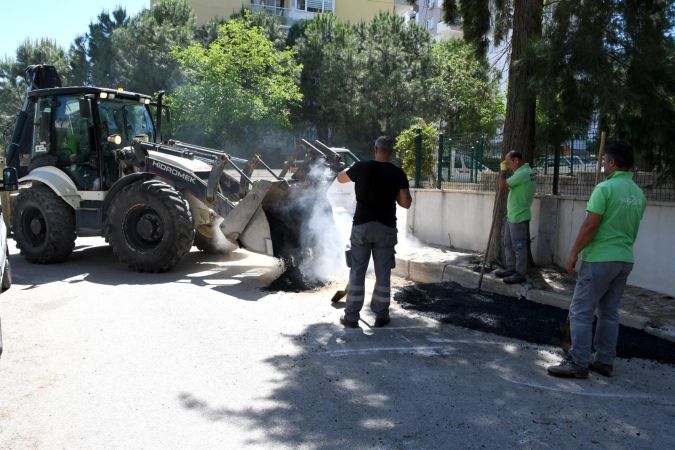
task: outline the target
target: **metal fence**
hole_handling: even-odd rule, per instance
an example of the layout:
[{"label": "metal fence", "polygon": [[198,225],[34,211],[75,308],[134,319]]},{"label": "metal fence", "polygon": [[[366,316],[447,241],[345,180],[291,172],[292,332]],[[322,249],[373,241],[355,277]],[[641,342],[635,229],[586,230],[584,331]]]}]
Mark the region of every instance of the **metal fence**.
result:
[{"label": "metal fence", "polygon": [[[427,188],[481,191],[495,191],[497,187],[502,149],[501,137],[490,140],[480,136],[464,135],[441,135],[438,140],[438,146],[432,155],[426,155],[426,159],[418,158],[416,174],[416,186]],[[545,146],[538,151],[531,166],[536,173],[537,193],[569,196],[588,197],[597,183],[596,178],[600,181],[605,178],[602,172],[598,175],[598,151],[600,144],[599,134],[592,132],[586,132],[564,142],[560,147]],[[675,201],[675,179],[659,172],[634,171],[634,180],[643,190],[649,200],[660,201]],[[421,148],[420,141],[417,148]]]}]

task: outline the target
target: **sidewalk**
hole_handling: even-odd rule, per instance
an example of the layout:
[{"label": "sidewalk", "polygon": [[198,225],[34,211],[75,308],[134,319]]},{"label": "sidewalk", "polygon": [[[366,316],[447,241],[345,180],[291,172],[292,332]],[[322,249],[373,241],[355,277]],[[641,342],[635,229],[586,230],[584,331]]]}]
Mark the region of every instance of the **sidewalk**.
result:
[{"label": "sidewalk", "polygon": [[[462,252],[445,248],[427,246],[417,249],[407,249],[396,255],[396,267],[392,274],[420,283],[433,283],[445,281],[452,281],[470,289],[478,286],[479,274],[472,269],[482,261],[482,257],[478,253]],[[620,323],[625,326],[641,329],[656,336],[675,342],[675,299],[670,296],[634,286],[627,286],[620,310]],[[551,268],[535,268],[530,271],[528,283],[523,285],[507,285],[488,272],[483,276],[482,291],[523,298],[535,302],[554,306],[564,309],[569,309],[575,285],[574,277]]]}]

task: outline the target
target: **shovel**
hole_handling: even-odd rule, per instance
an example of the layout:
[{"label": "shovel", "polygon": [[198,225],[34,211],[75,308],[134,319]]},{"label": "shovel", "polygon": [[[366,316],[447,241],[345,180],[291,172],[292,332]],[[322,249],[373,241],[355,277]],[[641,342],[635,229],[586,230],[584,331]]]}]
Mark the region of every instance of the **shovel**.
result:
[{"label": "shovel", "polygon": [[340,290],[336,291],[336,292],[331,299],[331,303],[335,303],[339,301],[347,295],[347,292],[348,286],[349,285],[345,286],[344,290]]}]

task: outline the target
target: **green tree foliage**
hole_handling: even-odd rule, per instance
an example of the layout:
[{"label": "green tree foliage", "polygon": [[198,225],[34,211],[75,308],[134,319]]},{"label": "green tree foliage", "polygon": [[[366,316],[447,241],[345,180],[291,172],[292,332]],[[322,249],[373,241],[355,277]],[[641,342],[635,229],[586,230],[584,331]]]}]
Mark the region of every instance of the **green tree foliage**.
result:
[{"label": "green tree foliage", "polygon": [[130,19],[123,8],[117,8],[111,14],[105,11],[99,15],[97,21],[90,24],[88,33],[77,38],[71,47],[69,57],[75,83],[108,87],[122,87],[127,90],[151,94],[164,90],[172,90],[179,84],[181,79],[177,64],[171,55],[171,49],[175,47],[186,47],[195,41],[197,34],[194,14],[187,0],[163,0],[154,3],[151,9],[145,9]]},{"label": "green tree foliage", "polygon": [[303,66],[301,85],[305,100],[295,117],[298,121],[316,124],[320,138],[348,145],[364,153],[370,150],[374,138],[382,134],[396,135],[409,124],[414,116],[429,116],[430,98],[429,80],[432,76],[432,47],[430,33],[415,24],[406,24],[402,18],[389,13],[381,13],[368,22],[355,24],[343,23],[329,15],[318,16],[294,31],[293,38],[297,43],[299,61]]},{"label": "green tree foliage", "polygon": [[115,52],[117,74],[115,82],[128,90],[152,94],[162,90],[173,91],[181,81],[181,74],[176,61],[170,52],[174,48],[184,48],[193,43],[196,29],[194,14],[190,5],[184,0],[167,0],[154,3],[152,9],[144,10],[130,20],[127,26],[119,28],[113,33],[112,41]]},{"label": "green tree foliage", "polygon": [[195,43],[184,50],[176,49],[172,52],[184,73],[187,82],[178,88],[170,98],[178,124],[178,134],[207,145],[222,146],[228,142],[254,142],[256,134],[268,127],[284,127],[289,125],[289,111],[290,105],[301,100],[301,94],[297,85],[300,68],[295,62],[293,50],[277,50],[261,28],[253,25],[246,19],[233,19],[222,25],[217,39],[206,48]]},{"label": "green tree foliage", "polygon": [[282,25],[280,17],[265,10],[261,9],[252,10],[242,7],[241,11],[231,15],[230,19],[235,19],[246,18],[250,23],[263,29],[266,36],[273,43],[276,48],[282,50],[286,47],[286,43],[288,32]]},{"label": "green tree foliage", "polygon": [[380,13],[367,23],[359,23],[356,28],[356,32],[360,39],[363,68],[362,76],[360,113],[363,123],[368,127],[365,131],[370,136],[381,134],[395,135],[410,124],[411,117],[428,115],[430,105],[429,80],[432,75],[432,49],[430,32],[414,24],[406,24],[402,17],[387,13]]},{"label": "green tree foliage", "polygon": [[116,66],[115,51],[112,41],[112,36],[115,30],[128,24],[129,18],[124,8],[118,7],[111,13],[105,10],[100,13],[96,22],[91,22],[89,26],[89,32],[76,38],[69,51],[70,68],[73,74],[73,84],[84,85],[113,86],[116,82],[117,71]]},{"label": "green tree foliage", "polygon": [[500,94],[496,75],[489,71],[483,59],[476,57],[473,47],[456,38],[448,41],[435,44],[433,49],[435,74],[432,83],[432,90],[436,116],[445,123],[444,132],[450,134],[494,135],[502,124],[504,116],[504,97]]},{"label": "green tree foliage", "polygon": [[27,87],[24,77],[25,70],[29,65],[44,64],[50,64],[56,67],[61,77],[61,81],[65,85],[69,80],[69,72],[65,52],[52,41],[48,39],[41,39],[36,41],[25,40],[17,49],[15,58],[5,58],[0,61],[0,133],[5,142],[9,139],[13,131],[16,115],[20,110]]},{"label": "green tree foliage", "polygon": [[460,2],[459,0],[443,0],[444,21],[448,23],[455,23],[459,16],[462,20],[462,28],[464,39],[474,45],[478,56],[485,56],[491,42],[496,47],[502,44],[507,37],[512,25],[513,4],[514,0],[480,0]]},{"label": "green tree foliage", "polygon": [[402,161],[404,170],[409,179],[413,179],[415,175],[416,159],[416,145],[417,129],[421,129],[422,139],[421,150],[422,148],[422,156],[421,177],[426,178],[433,176],[434,164],[434,155],[438,147],[438,140],[439,130],[432,124],[426,122],[421,118],[414,118],[412,126],[402,131],[397,137],[395,147],[399,157]]},{"label": "green tree foliage", "polygon": [[643,169],[675,167],[675,153],[672,148],[675,137],[675,103],[673,95],[675,91],[675,42],[672,31],[675,24],[675,6],[670,2],[656,0],[644,2],[580,2],[565,0],[550,5],[546,17],[543,41],[533,56],[538,62],[538,70],[532,83],[540,93],[540,106],[542,110],[541,138],[555,145],[596,119],[602,129],[608,130],[609,138],[624,138],[632,144],[640,156],[638,164]]},{"label": "green tree foliage", "polygon": [[336,136],[344,137],[349,134],[349,127],[356,114],[356,103],[359,91],[361,66],[358,53],[358,40],[353,28],[350,24],[338,21],[333,15],[318,15],[314,20],[305,22],[303,33],[297,42],[297,60],[303,67],[300,82],[303,98],[302,104],[294,110],[294,118],[295,122],[312,124],[318,131],[319,139],[327,141]]}]

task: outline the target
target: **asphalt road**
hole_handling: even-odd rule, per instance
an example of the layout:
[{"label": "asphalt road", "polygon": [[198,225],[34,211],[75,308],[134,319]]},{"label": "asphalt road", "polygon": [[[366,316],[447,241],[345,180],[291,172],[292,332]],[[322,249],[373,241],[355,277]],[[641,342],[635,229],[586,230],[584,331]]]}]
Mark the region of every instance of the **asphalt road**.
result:
[{"label": "asphalt road", "polygon": [[26,264],[12,247],[14,286],[0,297],[0,312],[5,348],[0,364],[0,448],[299,448],[675,448],[675,367],[642,360],[619,360],[614,379],[593,375],[587,380],[564,380],[547,377],[544,367],[558,358],[556,349],[444,324],[393,306],[391,327],[370,329],[373,317],[366,311],[360,330],[345,330],[336,322],[341,312],[328,301],[343,280],[314,293],[273,293],[260,290],[280,272],[273,259],[238,251],[226,258],[205,256],[194,250],[175,271],[165,274],[136,274],[117,263],[102,239],[79,239],[71,260],[60,265],[42,266]]}]

